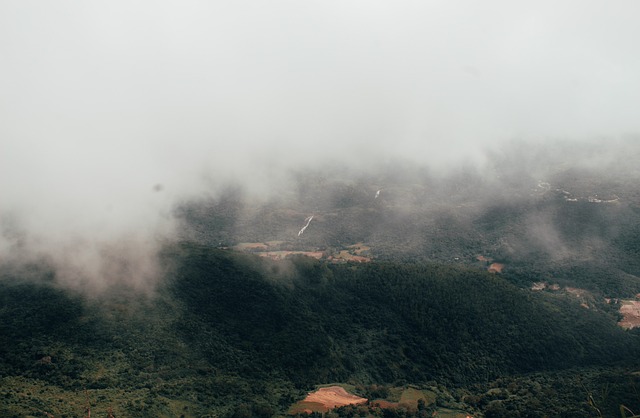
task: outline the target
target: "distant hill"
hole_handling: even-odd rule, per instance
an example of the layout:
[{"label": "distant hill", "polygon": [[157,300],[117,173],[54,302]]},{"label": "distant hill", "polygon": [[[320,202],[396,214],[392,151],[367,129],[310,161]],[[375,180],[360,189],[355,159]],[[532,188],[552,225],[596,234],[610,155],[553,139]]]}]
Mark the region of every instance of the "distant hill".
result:
[{"label": "distant hill", "polygon": [[[343,170],[298,172],[293,174],[292,184],[280,193],[258,200],[246,195],[239,186],[218,194],[186,202],[176,208],[180,235],[185,240],[217,247],[227,247],[245,243],[279,242],[277,250],[320,251],[332,255],[360,242],[369,248],[367,255],[379,260],[402,262],[418,261],[477,266],[478,255],[505,265],[504,278],[524,288],[542,280],[557,281],[564,285],[585,288],[602,296],[630,298],[640,292],[640,194],[637,187],[640,171],[631,165],[640,154],[634,146],[625,154],[594,163],[607,149],[559,149],[556,154],[531,147],[528,154],[516,146],[491,159],[486,167],[465,167],[442,173],[409,164],[381,167],[375,173]],[[298,234],[311,214],[313,218],[303,234]]]}]

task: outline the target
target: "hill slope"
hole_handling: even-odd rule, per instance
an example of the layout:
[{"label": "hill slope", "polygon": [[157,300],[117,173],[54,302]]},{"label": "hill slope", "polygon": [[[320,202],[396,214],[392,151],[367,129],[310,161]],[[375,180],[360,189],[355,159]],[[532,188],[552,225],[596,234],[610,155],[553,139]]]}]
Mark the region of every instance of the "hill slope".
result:
[{"label": "hill slope", "polygon": [[315,384],[341,380],[363,385],[441,384],[476,391],[500,378],[534,372],[560,372],[579,367],[634,367],[639,356],[637,337],[618,328],[610,314],[582,308],[576,300],[565,296],[527,292],[494,275],[472,268],[430,264],[375,263],[365,264],[333,264],[302,257],[280,262],[190,243],[167,247],[162,255],[167,275],[154,298],[122,291],[91,300],[56,290],[54,281],[24,282],[13,272],[5,272],[1,281],[0,346],[4,398],[0,410],[6,417],[46,411],[57,416],[79,416],[85,402],[82,390],[88,389],[94,409],[112,407],[117,416],[198,416],[217,411],[232,413],[238,405],[249,404],[268,415],[283,410]]}]

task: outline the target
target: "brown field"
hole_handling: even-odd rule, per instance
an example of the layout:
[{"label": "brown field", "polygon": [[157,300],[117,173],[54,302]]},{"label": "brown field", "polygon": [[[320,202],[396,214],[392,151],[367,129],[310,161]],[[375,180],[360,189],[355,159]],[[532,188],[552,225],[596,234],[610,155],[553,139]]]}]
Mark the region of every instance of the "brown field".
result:
[{"label": "brown field", "polygon": [[371,258],[366,256],[370,250],[370,247],[366,246],[362,243],[358,243],[348,246],[344,249],[333,255],[329,255],[322,251],[283,250],[281,250],[281,246],[286,243],[283,241],[268,241],[266,242],[250,242],[240,243],[231,248],[240,251],[250,252],[257,255],[275,260],[282,260],[292,255],[302,255],[318,259],[326,259],[334,263],[345,262],[370,262]]},{"label": "brown field", "polygon": [[505,265],[500,263],[492,263],[488,268],[487,272],[488,271],[490,273],[502,273],[503,268],[504,270]]},{"label": "brown field", "polygon": [[339,386],[331,386],[318,389],[314,392],[310,392],[304,400],[293,405],[289,410],[289,414],[320,412],[327,412],[328,410],[342,406],[356,404],[354,405],[365,404],[368,400],[349,393],[343,388]]},{"label": "brown field", "polygon": [[626,329],[640,327],[640,301],[630,300],[621,300],[621,305],[619,311],[623,315],[623,319],[617,324]]},{"label": "brown field", "polygon": [[505,265],[501,263],[493,262],[493,259],[482,255],[475,256],[477,261],[486,265],[488,264],[487,271],[490,273],[502,273],[503,268],[504,270]]},{"label": "brown field", "polygon": [[260,252],[256,253],[256,254],[262,257],[266,257],[275,260],[281,260],[286,258],[292,255],[302,255],[314,258],[319,259],[323,258],[324,253],[320,251],[312,251],[314,252],[308,251],[268,251],[264,252]]},{"label": "brown field", "polygon": [[[318,413],[325,413],[332,409],[347,405],[361,405],[367,403],[367,399],[352,395],[340,386],[332,385],[309,393],[305,399],[291,406],[288,412],[290,415]],[[385,399],[376,399],[371,401],[369,407],[385,409],[394,409],[402,408],[411,413],[416,413],[418,410],[418,404],[419,400],[424,401],[425,406],[434,406],[438,395],[429,389],[421,390],[409,387],[405,388],[398,387],[396,388],[391,388],[389,398]],[[437,407],[431,416],[436,417],[459,418],[474,418],[468,412],[447,408]]]},{"label": "brown field", "polygon": [[367,262],[369,262],[372,260],[370,258],[358,255],[352,254],[350,251],[346,250],[342,250],[337,254],[332,257],[332,261],[336,262],[343,261]]}]

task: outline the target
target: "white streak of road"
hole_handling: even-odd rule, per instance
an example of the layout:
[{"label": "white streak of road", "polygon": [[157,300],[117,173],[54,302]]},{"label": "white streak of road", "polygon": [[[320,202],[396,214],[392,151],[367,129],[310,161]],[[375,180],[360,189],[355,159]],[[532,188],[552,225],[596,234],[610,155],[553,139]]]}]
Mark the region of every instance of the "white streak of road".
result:
[{"label": "white streak of road", "polygon": [[305,219],[306,223],[306,225],[302,227],[300,231],[298,232],[298,236],[301,236],[309,225],[312,219],[313,219],[313,215]]}]

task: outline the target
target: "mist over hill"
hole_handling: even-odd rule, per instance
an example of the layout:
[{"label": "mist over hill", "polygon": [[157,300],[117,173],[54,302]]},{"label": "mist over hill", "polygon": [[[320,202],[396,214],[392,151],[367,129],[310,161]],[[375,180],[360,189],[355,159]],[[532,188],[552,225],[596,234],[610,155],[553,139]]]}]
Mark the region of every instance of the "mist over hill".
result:
[{"label": "mist over hill", "polygon": [[[618,149],[597,145],[575,149],[565,142],[551,148],[513,142],[483,162],[443,171],[396,160],[368,170],[332,164],[331,168],[292,171],[275,193],[257,196],[236,182],[202,197],[183,200],[173,208],[174,230],[140,260],[133,240],[101,252],[108,269],[74,282],[53,256],[29,253],[29,245],[16,239],[0,270],[3,413],[9,416],[49,412],[55,416],[78,416],[87,405],[106,414],[110,407],[116,416],[200,416],[281,415],[315,385],[338,381],[354,385],[361,396],[374,397],[392,388],[413,385],[435,391],[439,400],[425,414],[449,408],[478,416],[598,416],[595,407],[614,415],[621,405],[637,409],[633,388],[638,354],[637,331],[619,327],[621,300],[631,300],[640,292],[639,237],[640,205],[634,161],[638,152],[633,141]],[[592,406],[584,399],[589,393],[602,393]],[[148,272],[148,281],[138,280],[139,271]]]},{"label": "mist over hill", "polygon": [[[434,185],[416,198],[408,188],[396,205],[434,203],[426,198],[442,185],[435,198],[467,199],[472,192],[490,198],[510,198],[521,180],[524,186],[569,168],[638,172],[632,158],[640,129],[634,110],[638,104],[640,64],[635,57],[637,3],[624,0],[605,12],[597,2],[569,2],[564,7],[542,3],[518,7],[501,1],[481,6],[468,2],[463,6],[414,2],[397,6],[381,2],[359,5],[283,2],[276,9],[253,1],[251,6],[209,4],[195,0],[186,5],[115,2],[66,8],[55,4],[4,3],[0,12],[0,54],[7,59],[0,80],[0,146],[0,247],[3,259],[47,256],[64,271],[69,285],[100,289],[118,280],[109,258],[126,258],[139,288],[153,287],[153,258],[164,241],[176,236],[175,207],[207,196],[215,200],[231,186],[264,201],[292,192],[300,175],[316,172],[332,180],[334,173],[350,168],[344,179],[365,179],[358,191],[394,193],[392,178],[422,182],[425,170]],[[494,182],[490,168],[500,161],[502,177]],[[308,195],[305,210],[320,210],[322,206]],[[383,172],[378,185],[368,182]],[[349,205],[346,195],[336,205]]]},{"label": "mist over hill", "polygon": [[[464,260],[480,255],[514,263],[526,263],[530,256],[556,264],[593,260],[615,270],[621,261],[627,274],[638,275],[634,254],[634,232],[639,197],[634,184],[640,176],[635,162],[640,154],[636,141],[631,138],[615,141],[504,142],[500,148],[486,150],[482,158],[457,163],[445,168],[392,156],[373,159],[366,166],[320,160],[304,167],[274,166],[272,172],[258,170],[236,178],[209,178],[194,190],[177,195],[158,185],[145,191],[152,199],[143,205],[135,198],[133,211],[128,211],[129,199],[123,198],[109,211],[97,210],[78,201],[69,211],[60,211],[68,201],[49,205],[46,201],[22,212],[5,206],[1,213],[3,261],[19,264],[44,259],[56,266],[58,282],[91,294],[118,285],[152,293],[158,276],[157,254],[164,244],[182,238],[216,246],[229,246],[244,242],[282,241],[282,249],[332,249],[365,241],[374,257],[385,259]],[[303,235],[297,236],[309,215],[315,217]],[[67,223],[67,218],[81,209],[80,213]]]},{"label": "mist over hill", "polygon": [[[637,231],[640,198],[635,185],[640,175],[634,164],[640,153],[634,141],[610,145],[594,144],[590,147],[576,148],[570,143],[558,143],[554,148],[527,143],[510,143],[481,166],[471,165],[445,171],[433,171],[424,166],[394,161],[370,171],[355,170],[342,166],[319,170],[295,171],[287,187],[266,199],[255,199],[240,186],[230,187],[220,194],[183,203],[175,211],[183,238],[219,247],[233,246],[245,242],[276,242],[275,248],[293,250],[318,250],[334,253],[341,248],[358,243],[367,244],[369,255],[378,260],[432,261],[473,264],[480,255],[506,264],[520,284],[557,277],[601,291],[628,297],[638,292]],[[602,277],[594,284],[595,277],[579,277],[568,272],[586,266]],[[309,216],[314,218],[302,234],[298,234]]]},{"label": "mist over hill", "polygon": [[0,319],[0,416],[42,416],[173,417],[264,417],[302,414],[298,402],[317,385],[337,383],[370,403],[311,413],[344,416],[599,417],[629,415],[640,410],[637,392],[640,313],[640,119],[640,63],[637,53],[639,3],[628,0],[605,5],[595,1],[539,2],[296,2],[144,2],[64,3],[8,0],[0,3]]}]

